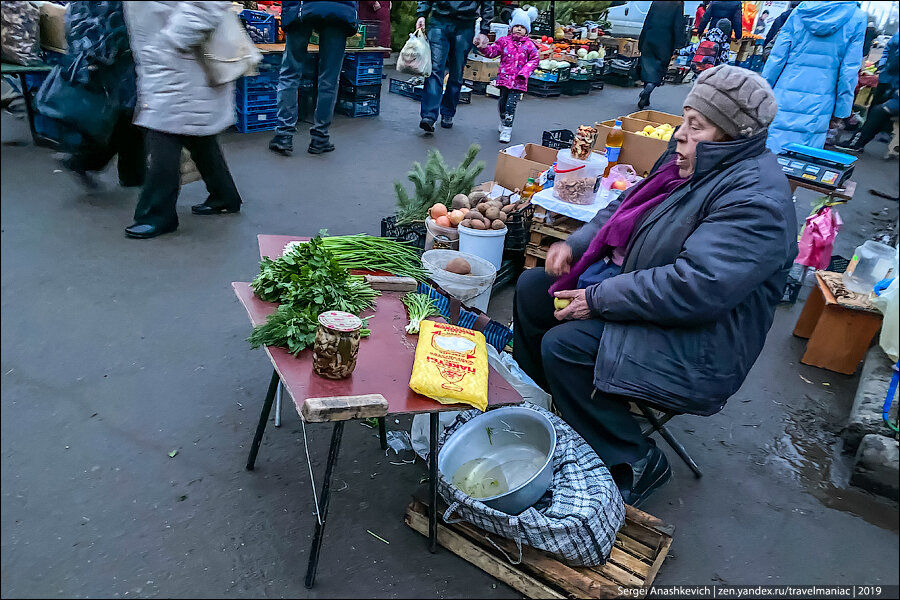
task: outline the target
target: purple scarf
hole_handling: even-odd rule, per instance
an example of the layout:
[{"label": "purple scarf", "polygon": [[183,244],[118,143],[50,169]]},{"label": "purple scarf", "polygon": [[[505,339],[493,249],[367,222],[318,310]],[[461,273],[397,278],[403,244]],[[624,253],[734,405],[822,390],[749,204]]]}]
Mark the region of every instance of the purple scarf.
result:
[{"label": "purple scarf", "polygon": [[626,247],[637,223],[687,180],[678,177],[678,168],[673,159],[644,181],[638,184],[596,234],[586,251],[567,274],[561,276],[548,290],[551,295],[556,291],[574,289],[580,276],[591,266],[599,260],[611,255],[613,249]]}]

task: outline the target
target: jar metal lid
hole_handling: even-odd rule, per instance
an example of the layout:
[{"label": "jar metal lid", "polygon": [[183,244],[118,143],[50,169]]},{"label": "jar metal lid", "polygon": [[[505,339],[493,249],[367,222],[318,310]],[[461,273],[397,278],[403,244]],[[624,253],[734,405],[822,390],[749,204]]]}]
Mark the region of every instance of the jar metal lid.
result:
[{"label": "jar metal lid", "polygon": [[338,331],[345,332],[351,332],[362,328],[362,320],[353,314],[341,311],[328,311],[318,315],[318,322],[327,328]]}]

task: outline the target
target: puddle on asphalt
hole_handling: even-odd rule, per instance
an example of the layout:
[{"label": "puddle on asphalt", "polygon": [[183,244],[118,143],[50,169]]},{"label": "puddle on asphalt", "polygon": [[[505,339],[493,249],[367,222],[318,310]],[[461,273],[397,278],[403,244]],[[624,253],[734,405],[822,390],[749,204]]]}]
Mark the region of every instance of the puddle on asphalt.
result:
[{"label": "puddle on asphalt", "polygon": [[849,485],[853,459],[853,455],[843,453],[843,442],[834,423],[822,418],[822,412],[808,408],[794,410],[788,409],[785,415],[785,430],[781,438],[767,445],[768,456],[765,462],[780,467],[800,483],[815,497],[827,507],[853,514],[876,526],[900,533],[900,516],[895,503]]}]

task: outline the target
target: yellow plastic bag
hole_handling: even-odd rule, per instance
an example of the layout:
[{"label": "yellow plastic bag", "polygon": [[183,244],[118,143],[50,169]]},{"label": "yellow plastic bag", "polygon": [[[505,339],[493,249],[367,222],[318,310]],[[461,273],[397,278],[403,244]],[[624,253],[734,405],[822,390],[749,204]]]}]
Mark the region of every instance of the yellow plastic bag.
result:
[{"label": "yellow plastic bag", "polygon": [[422,320],[409,387],[416,392],[445,404],[467,403],[483,411],[487,408],[488,378],[488,363],[485,338],[482,333],[448,324]]}]

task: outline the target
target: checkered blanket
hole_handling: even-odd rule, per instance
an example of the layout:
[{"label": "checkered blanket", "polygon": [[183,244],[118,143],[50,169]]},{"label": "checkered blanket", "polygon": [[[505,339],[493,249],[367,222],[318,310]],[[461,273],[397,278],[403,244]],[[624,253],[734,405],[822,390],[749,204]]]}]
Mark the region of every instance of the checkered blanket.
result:
[{"label": "checkered blanket", "polygon": [[[506,556],[514,564],[521,562],[521,544],[550,552],[570,566],[594,566],[604,564],[609,556],[618,530],[623,525],[625,511],[622,497],[605,465],[591,447],[564,421],[550,412],[526,402],[524,407],[540,412],[552,422],[556,431],[557,443],[553,460],[553,478],[550,490],[534,505],[518,515],[510,515],[493,509],[463,493],[441,474],[438,483],[439,493],[450,506],[443,516],[446,523],[465,520],[486,531],[515,541],[519,550],[518,560]],[[439,441],[439,447],[463,424],[482,413],[476,409],[459,413],[456,420],[446,428]]]}]

